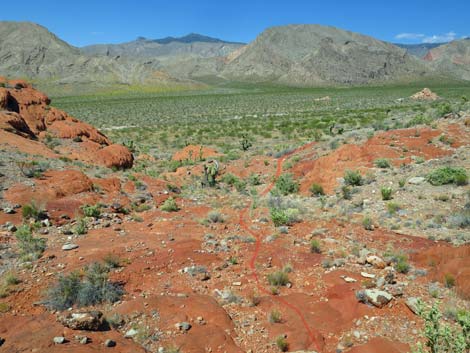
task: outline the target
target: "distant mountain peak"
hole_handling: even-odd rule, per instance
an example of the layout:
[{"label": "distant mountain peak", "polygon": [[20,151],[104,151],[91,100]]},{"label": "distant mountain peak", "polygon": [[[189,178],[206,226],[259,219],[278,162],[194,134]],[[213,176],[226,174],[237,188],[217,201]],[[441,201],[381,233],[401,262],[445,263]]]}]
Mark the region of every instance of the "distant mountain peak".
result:
[{"label": "distant mountain peak", "polygon": [[161,44],[168,44],[172,42],[184,43],[188,44],[196,42],[215,43],[222,43],[241,44],[245,44],[243,43],[231,42],[212,37],[207,36],[196,33],[190,33],[186,35],[181,37],[176,37],[170,36],[159,39],[150,40],[153,42]]}]

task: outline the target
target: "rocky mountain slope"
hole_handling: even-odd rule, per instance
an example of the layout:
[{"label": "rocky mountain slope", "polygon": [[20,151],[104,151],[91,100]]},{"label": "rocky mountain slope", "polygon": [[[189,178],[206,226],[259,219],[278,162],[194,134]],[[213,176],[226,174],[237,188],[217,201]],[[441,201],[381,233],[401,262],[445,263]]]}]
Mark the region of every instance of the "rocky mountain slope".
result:
[{"label": "rocky mountain slope", "polygon": [[424,65],[415,58],[409,56],[406,51],[388,43],[383,42],[367,36],[334,28],[317,25],[293,25],[271,28],[263,32],[260,36],[237,55],[233,55],[222,72],[223,76],[231,79],[257,81],[272,81],[281,83],[307,85],[335,83],[344,84],[361,84],[373,82],[390,81],[423,77],[427,71]]},{"label": "rocky mountain slope", "polygon": [[[431,65],[409,53],[421,56],[427,46],[408,46],[404,48],[363,35],[331,27],[316,25],[294,25],[270,28],[249,44],[233,43],[195,34],[179,38],[170,37],[153,40],[141,38],[128,43],[90,46],[80,49],[69,45],[41,26],[32,23],[18,22],[0,22],[0,75],[29,78],[38,81],[64,84],[98,86],[143,84],[147,85],[192,86],[211,80],[262,82],[307,86],[343,84],[351,85],[419,80],[434,75],[445,75],[462,79],[470,79],[466,67],[465,41],[446,45],[435,48],[427,57],[428,61],[437,61],[429,58],[439,57],[438,63]],[[454,54],[440,55],[447,47]]]},{"label": "rocky mountain slope", "polygon": [[0,73],[5,76],[20,77],[25,77],[38,80],[56,81],[58,83],[71,83],[76,84],[81,83],[93,85],[100,84],[111,84],[115,83],[126,84],[139,83],[144,84],[170,84],[180,81],[160,72],[153,62],[144,63],[134,60],[127,60],[115,57],[89,57],[81,54],[79,49],[71,46],[57,37],[42,26],[27,22],[0,22]]},{"label": "rocky mountain slope", "polygon": [[80,50],[87,55],[100,55],[130,57],[135,59],[142,58],[155,58],[165,56],[175,56],[208,57],[226,56],[245,44],[239,43],[228,42],[218,39],[192,33],[183,37],[176,38],[174,37],[168,37],[160,39],[148,39],[141,37],[134,41],[120,44],[101,44],[86,46]]},{"label": "rocky mountain slope", "polygon": [[468,37],[467,39],[457,40],[430,50],[424,59],[431,64],[432,67],[460,79],[470,80],[470,40]]},{"label": "rocky mountain slope", "polygon": [[395,45],[406,50],[410,55],[413,55],[420,58],[424,58],[430,50],[438,47],[447,43],[430,43],[410,44],[406,44],[394,43],[394,45]]}]

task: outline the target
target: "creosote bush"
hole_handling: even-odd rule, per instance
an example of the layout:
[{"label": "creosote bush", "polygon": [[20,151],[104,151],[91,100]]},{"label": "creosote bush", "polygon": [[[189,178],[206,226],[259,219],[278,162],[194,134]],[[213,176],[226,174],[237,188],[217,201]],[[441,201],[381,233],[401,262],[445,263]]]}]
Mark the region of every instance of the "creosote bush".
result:
[{"label": "creosote bush", "polygon": [[96,204],[98,205],[85,205],[81,207],[83,214],[86,217],[91,217],[98,218],[100,215],[101,214],[100,205]]},{"label": "creosote bush", "polygon": [[22,208],[22,216],[24,220],[34,219],[36,221],[42,220],[42,219],[46,218],[46,212],[39,207],[36,203],[32,202],[33,203],[23,205]]},{"label": "creosote bush", "polygon": [[160,207],[161,210],[167,212],[175,212],[179,210],[179,208],[174,198],[172,197],[167,198],[164,202]]},{"label": "creosote bush", "polygon": [[293,175],[289,173],[285,174],[283,174],[278,177],[275,184],[275,189],[272,191],[276,194],[284,195],[285,196],[294,193],[298,192],[299,188],[299,184],[298,182],[294,180]]},{"label": "creosote bush", "polygon": [[378,159],[377,158],[374,162],[375,166],[382,169],[391,168],[391,165],[388,159],[382,158]]},{"label": "creosote bush", "polygon": [[310,243],[310,249],[311,253],[315,253],[319,254],[321,253],[321,249],[320,242],[316,239],[312,239]]},{"label": "creosote bush", "polygon": [[75,271],[67,275],[60,275],[57,284],[48,291],[47,295],[46,304],[50,309],[59,310],[63,310],[74,306],[81,307],[99,304],[106,302],[113,303],[120,299],[123,294],[123,290],[119,284],[109,282],[108,278],[109,268],[99,263],[94,263],[84,268],[82,271]]},{"label": "creosote bush", "polygon": [[428,182],[435,186],[450,184],[454,184],[460,186],[468,184],[468,176],[466,171],[464,168],[450,167],[443,167],[435,170],[430,173],[427,177]]},{"label": "creosote bush", "polygon": [[25,225],[21,225],[17,230],[15,234],[22,259],[26,261],[36,260],[41,256],[44,251],[46,247],[46,240],[42,238],[38,238],[33,236],[32,232],[29,226]]},{"label": "creosote bush", "polygon": [[286,286],[289,282],[288,274],[286,272],[282,271],[277,271],[272,273],[267,276],[268,283],[272,286]]},{"label": "creosote bush", "polygon": [[287,341],[284,336],[279,336],[276,340],[276,345],[281,352],[287,352],[289,347]]},{"label": "creosote bush", "polygon": [[313,183],[309,189],[313,197],[314,196],[320,196],[325,194],[322,185],[315,183]]},{"label": "creosote bush", "polygon": [[363,184],[363,178],[359,171],[355,171],[347,170],[344,176],[344,180],[346,185],[355,186],[359,186]]}]

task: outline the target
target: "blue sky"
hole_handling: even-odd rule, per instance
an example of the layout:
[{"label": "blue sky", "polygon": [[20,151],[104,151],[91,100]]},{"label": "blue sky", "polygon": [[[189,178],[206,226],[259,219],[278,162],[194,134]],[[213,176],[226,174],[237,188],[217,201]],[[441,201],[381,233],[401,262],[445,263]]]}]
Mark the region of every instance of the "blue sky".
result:
[{"label": "blue sky", "polygon": [[315,23],[334,26],[374,36],[380,39],[394,42],[413,43],[445,41],[470,36],[470,0],[443,1],[437,0],[415,1],[411,0],[373,1],[346,0],[342,1],[314,0],[263,1],[255,0],[210,1],[184,0],[151,1],[109,0],[47,0],[42,2],[35,0],[23,0],[19,1],[4,1],[1,6],[0,20],[31,21],[45,26],[61,38],[74,45],[79,46],[96,43],[115,43],[132,40],[139,36],[150,38],[159,38],[167,36],[179,36],[194,32],[229,40],[247,42],[252,40],[262,31],[270,26],[297,23]]}]

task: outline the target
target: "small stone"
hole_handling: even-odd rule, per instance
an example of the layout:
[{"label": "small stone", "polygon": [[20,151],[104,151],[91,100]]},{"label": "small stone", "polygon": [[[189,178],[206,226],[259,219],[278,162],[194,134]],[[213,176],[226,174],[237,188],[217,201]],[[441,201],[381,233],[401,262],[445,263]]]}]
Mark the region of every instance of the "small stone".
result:
[{"label": "small stone", "polygon": [[418,298],[414,297],[411,297],[407,299],[406,302],[407,307],[415,314],[418,315]]},{"label": "small stone", "polygon": [[125,338],[131,338],[135,336],[139,333],[137,329],[132,328],[125,333]]},{"label": "small stone", "polygon": [[375,275],[374,274],[370,274],[365,272],[361,272],[361,276],[367,278],[375,278]]},{"label": "small stone", "polygon": [[116,342],[114,340],[108,339],[104,342],[105,347],[114,347],[116,346]]},{"label": "small stone", "polygon": [[87,336],[77,335],[74,337],[77,342],[81,344],[87,344],[89,342],[89,338]]},{"label": "small stone", "polygon": [[353,283],[358,281],[357,280],[353,278],[349,277],[345,277],[343,278],[345,282],[349,283]]},{"label": "small stone", "polygon": [[15,214],[16,212],[13,208],[7,207],[3,209],[3,212],[6,214]]},{"label": "small stone", "polygon": [[418,185],[422,183],[427,179],[423,177],[413,177],[408,180],[408,183],[414,185]]},{"label": "small stone", "polygon": [[17,228],[15,225],[9,225],[7,228],[8,231],[11,232],[16,232]]},{"label": "small stone", "polygon": [[232,285],[235,286],[240,286],[243,284],[240,282],[233,282]]},{"label": "small stone", "polygon": [[70,244],[66,244],[62,246],[62,250],[67,251],[73,250],[78,248],[79,246],[75,244],[71,243]]},{"label": "small stone", "polygon": [[175,327],[179,329],[180,330],[184,331],[188,331],[190,330],[192,326],[187,322],[182,322],[175,324]]},{"label": "small stone", "polygon": [[66,341],[65,337],[61,336],[58,336],[53,338],[53,343],[56,344],[64,344]]}]

